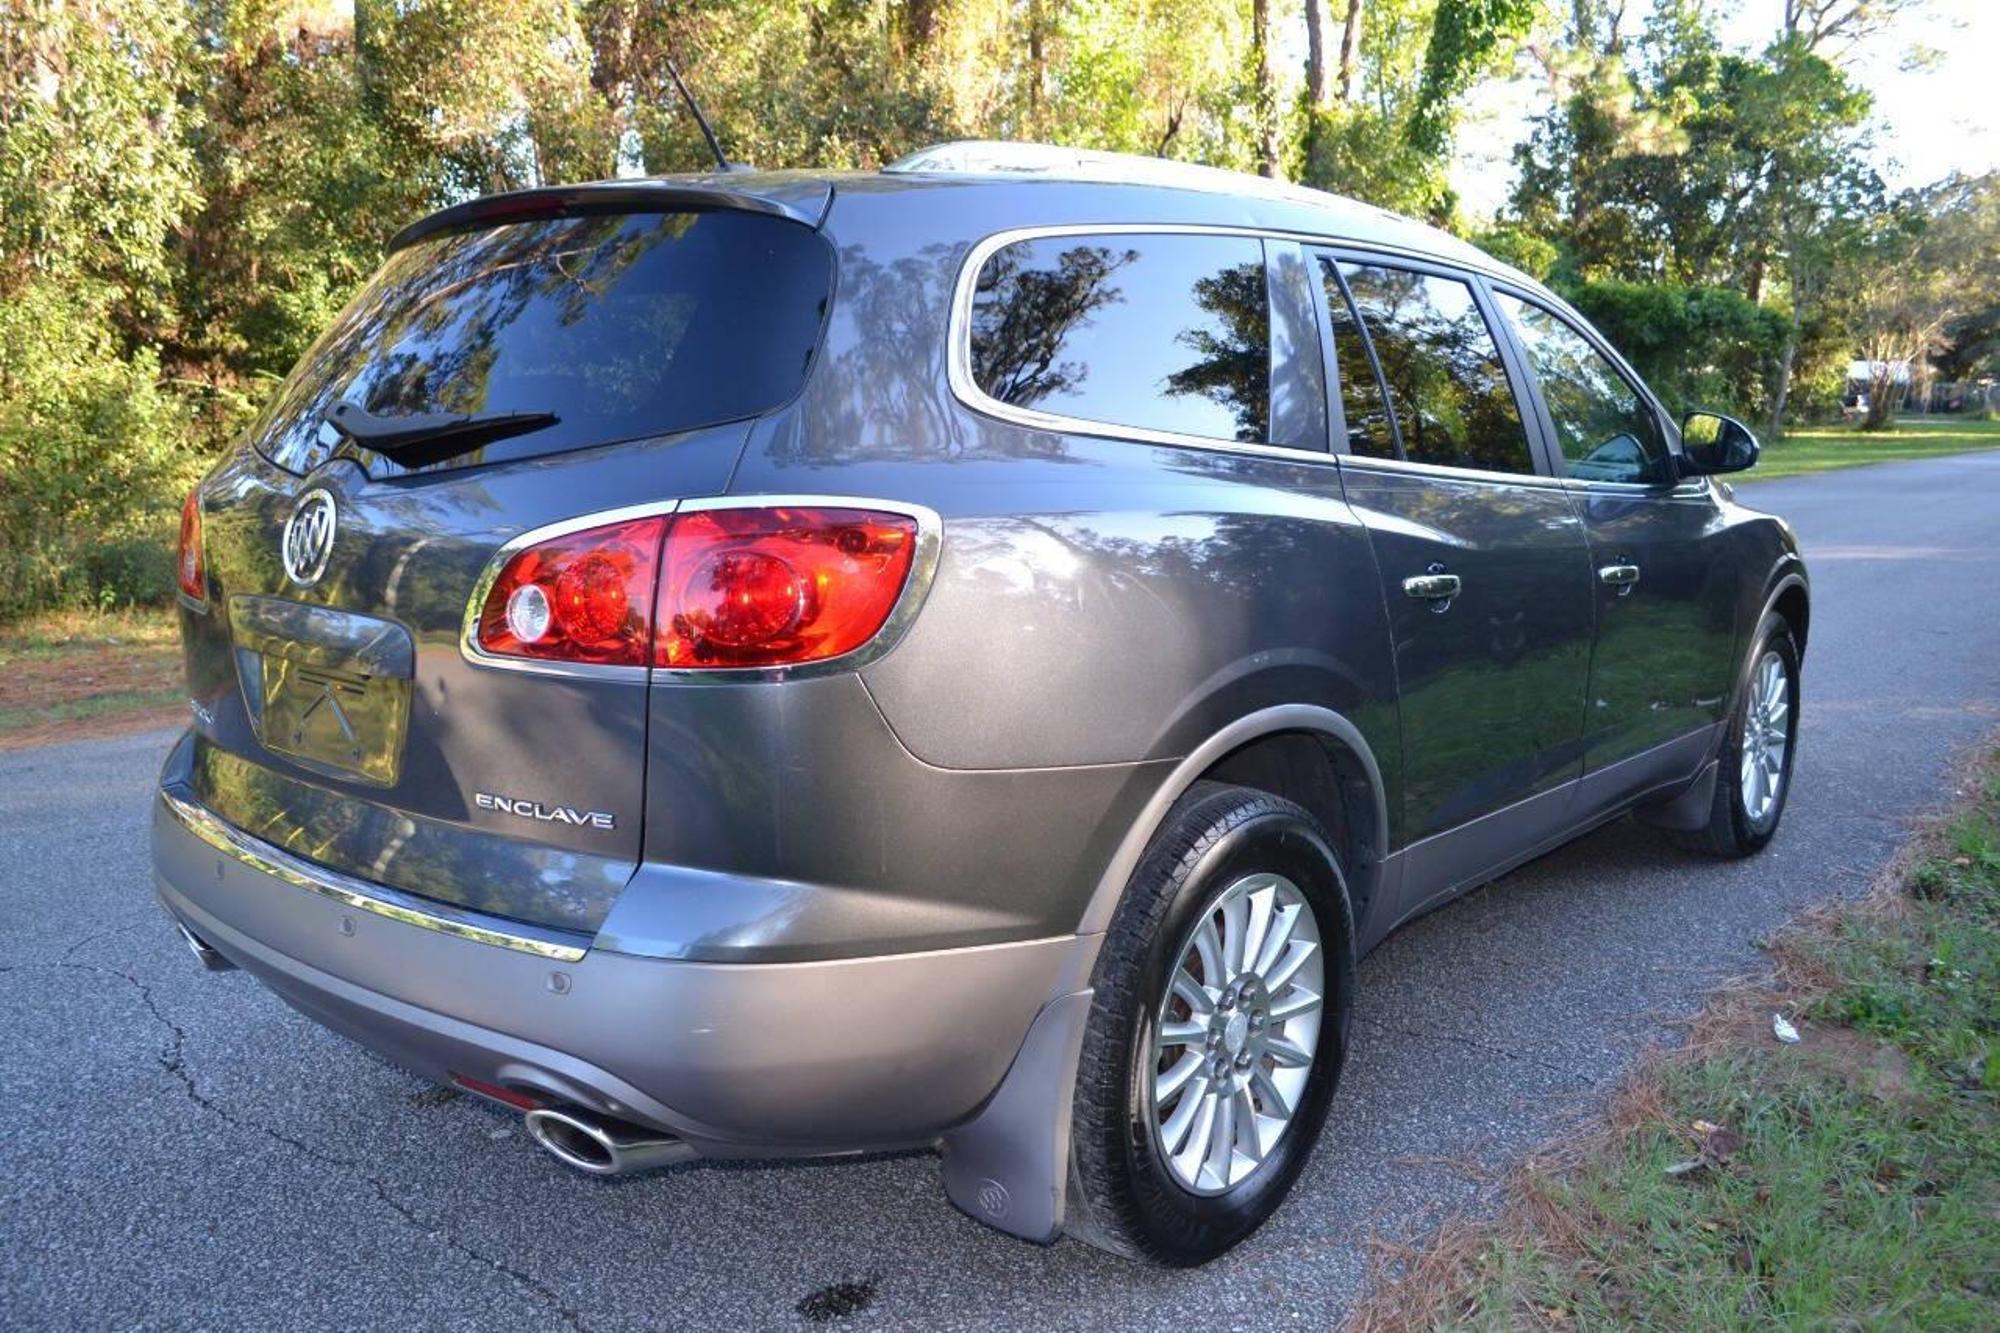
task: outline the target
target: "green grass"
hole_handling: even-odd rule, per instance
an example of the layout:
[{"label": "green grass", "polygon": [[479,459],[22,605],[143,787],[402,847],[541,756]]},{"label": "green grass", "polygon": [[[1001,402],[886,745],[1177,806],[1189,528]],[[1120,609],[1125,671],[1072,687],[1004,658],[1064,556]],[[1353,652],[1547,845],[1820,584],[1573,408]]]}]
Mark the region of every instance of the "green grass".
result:
[{"label": "green grass", "polygon": [[[1448,1230],[1411,1270],[1358,1312],[1362,1328],[2000,1328],[2000,754],[1979,778],[1971,805],[1937,836],[1897,891],[1811,919],[1774,942],[1784,993],[1738,989],[1713,999],[1689,1049],[1652,1062],[1621,1091],[1607,1124],[1559,1165],[1524,1171],[1501,1218]],[[1769,1030],[1772,1005],[1783,1005],[1805,1031],[1801,1045],[1778,1045]]]},{"label": "green grass", "polygon": [[1902,418],[1891,428],[1877,432],[1865,432],[1847,426],[1790,431],[1780,440],[1767,445],[1754,469],[1740,477],[1747,482],[1876,463],[1931,457],[2000,447],[2000,422],[1944,418],[1920,419]]}]

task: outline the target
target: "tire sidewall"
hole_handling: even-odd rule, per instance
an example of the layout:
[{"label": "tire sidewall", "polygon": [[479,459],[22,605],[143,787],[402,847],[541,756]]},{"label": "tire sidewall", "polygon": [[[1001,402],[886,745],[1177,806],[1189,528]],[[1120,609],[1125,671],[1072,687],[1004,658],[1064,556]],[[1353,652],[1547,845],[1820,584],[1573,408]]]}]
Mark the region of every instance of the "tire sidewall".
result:
[{"label": "tire sidewall", "polygon": [[[1136,982],[1137,1007],[1126,1038],[1124,1116],[1120,1131],[1125,1169],[1148,1243],[1169,1262],[1199,1262],[1242,1240],[1271,1214],[1303,1169],[1327,1112],[1346,1053],[1352,988],[1351,929],[1344,882],[1337,861],[1320,832],[1302,812],[1282,807],[1251,816],[1218,838],[1194,863],[1177,866],[1167,904]],[[1311,1076],[1290,1123],[1258,1171],[1241,1185],[1219,1195],[1196,1195],[1180,1185],[1162,1159],[1148,1107],[1158,1009],[1181,951],[1212,901],[1243,876],[1260,872],[1279,873],[1297,885],[1316,915],[1326,968],[1326,1006]]]}]

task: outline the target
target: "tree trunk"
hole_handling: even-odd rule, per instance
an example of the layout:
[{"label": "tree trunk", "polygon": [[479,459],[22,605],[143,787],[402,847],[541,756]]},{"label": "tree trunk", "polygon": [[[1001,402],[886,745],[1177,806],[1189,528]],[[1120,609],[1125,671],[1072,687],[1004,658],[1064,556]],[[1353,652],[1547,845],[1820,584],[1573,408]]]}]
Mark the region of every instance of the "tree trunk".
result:
[{"label": "tree trunk", "polygon": [[1255,62],[1255,108],[1258,126],[1258,173],[1268,178],[1279,178],[1277,104],[1270,49],[1270,0],[1252,0],[1252,39]]},{"label": "tree trunk", "polygon": [[1347,0],[1347,6],[1340,53],[1339,101],[1347,104],[1353,100],[1353,87],[1361,52],[1364,0]]},{"label": "tree trunk", "polygon": [[1026,73],[1027,97],[1027,125],[1031,137],[1038,137],[1040,129],[1040,91],[1044,73],[1044,18],[1040,0],[1030,0],[1027,14],[1029,67]]},{"label": "tree trunk", "polygon": [[1330,82],[1327,64],[1328,0],[1304,0],[1308,44],[1306,70],[1306,78],[1308,105],[1313,111],[1328,106],[1330,99]]},{"label": "tree trunk", "polygon": [[1892,418],[1896,390],[1894,361],[1883,360],[1871,364],[1869,405],[1861,429],[1867,431],[1883,430]]},{"label": "tree trunk", "polygon": [[1798,347],[1802,318],[1801,313],[1795,304],[1791,322],[1782,350],[1766,439],[1774,441],[1781,436]]}]

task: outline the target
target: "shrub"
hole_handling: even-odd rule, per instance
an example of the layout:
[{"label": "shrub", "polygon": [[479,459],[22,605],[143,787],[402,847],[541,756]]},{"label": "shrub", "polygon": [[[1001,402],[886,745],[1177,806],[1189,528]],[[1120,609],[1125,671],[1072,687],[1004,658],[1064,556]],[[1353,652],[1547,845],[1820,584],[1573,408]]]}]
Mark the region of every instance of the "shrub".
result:
[{"label": "shrub", "polygon": [[171,553],[180,501],[204,465],[190,442],[191,406],[183,394],[160,386],[156,354],[149,349],[126,353],[109,324],[109,289],[30,283],[0,306],[0,621],[55,607],[161,601],[173,593]]}]

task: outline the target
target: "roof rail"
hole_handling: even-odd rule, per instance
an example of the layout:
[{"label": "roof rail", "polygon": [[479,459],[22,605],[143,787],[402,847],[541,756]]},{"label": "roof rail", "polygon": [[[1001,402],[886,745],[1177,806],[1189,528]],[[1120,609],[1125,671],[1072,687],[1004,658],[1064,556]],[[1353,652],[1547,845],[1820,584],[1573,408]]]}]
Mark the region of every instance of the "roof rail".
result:
[{"label": "roof rail", "polygon": [[1370,208],[1346,197],[1249,174],[1191,163],[1123,153],[1022,142],[962,140],[922,148],[882,167],[883,173],[1028,177],[1088,182],[1144,184],[1253,197],[1306,205]]}]

